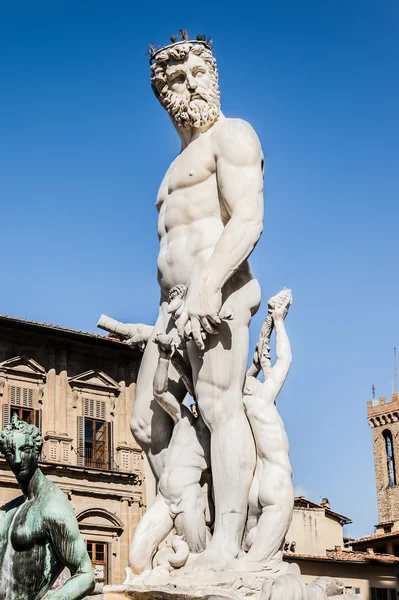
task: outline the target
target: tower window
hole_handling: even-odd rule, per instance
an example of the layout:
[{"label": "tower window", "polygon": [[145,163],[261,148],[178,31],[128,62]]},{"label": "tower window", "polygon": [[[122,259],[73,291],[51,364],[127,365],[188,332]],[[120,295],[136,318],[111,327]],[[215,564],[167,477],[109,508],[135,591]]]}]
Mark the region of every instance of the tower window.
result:
[{"label": "tower window", "polygon": [[390,431],[387,430],[382,433],[385,439],[386,457],[389,483],[389,487],[396,486],[396,482],[395,465],[394,457],[393,442],[392,435]]}]

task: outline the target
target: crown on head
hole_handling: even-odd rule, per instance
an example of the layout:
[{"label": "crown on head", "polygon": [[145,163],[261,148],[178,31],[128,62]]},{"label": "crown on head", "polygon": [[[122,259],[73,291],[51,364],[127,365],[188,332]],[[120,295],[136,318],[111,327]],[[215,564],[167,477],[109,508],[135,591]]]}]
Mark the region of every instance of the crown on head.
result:
[{"label": "crown on head", "polygon": [[171,44],[161,47],[156,46],[158,45],[150,44],[147,53],[150,57],[150,65],[155,59],[157,54],[174,46],[175,46],[187,43],[192,44],[201,44],[210,50],[213,50],[213,45],[212,38],[203,34],[198,34],[195,40],[189,40],[189,36],[187,30],[178,29],[177,33],[180,39],[178,40],[177,36],[173,35],[170,38]]}]

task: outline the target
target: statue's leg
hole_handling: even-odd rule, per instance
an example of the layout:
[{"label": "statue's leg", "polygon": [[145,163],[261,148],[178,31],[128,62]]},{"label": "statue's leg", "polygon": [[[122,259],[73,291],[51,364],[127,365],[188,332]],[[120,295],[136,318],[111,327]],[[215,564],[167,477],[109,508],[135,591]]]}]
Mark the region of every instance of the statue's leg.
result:
[{"label": "statue's leg", "polygon": [[129,566],[135,574],[139,574],[144,571],[152,568],[152,559],[157,549],[159,544],[163,541],[173,528],[173,520],[170,514],[169,506],[163,497],[158,493],[154,502],[141,518],[136,529],[129,551]]},{"label": "statue's leg", "polygon": [[[159,358],[158,346],[152,341],[158,333],[168,332],[171,326],[170,316],[166,313],[167,303],[163,302],[160,307],[159,315],[151,336],[144,352],[137,380],[136,392],[131,421],[131,430],[134,438],[147,455],[148,461],[157,480],[160,476],[163,468],[165,451],[169,443],[173,427],[173,422],[169,416],[156,401],[153,396],[153,381]],[[169,367],[169,384],[168,391],[175,396],[177,400],[182,401],[186,394],[186,390],[173,366]]]},{"label": "statue's leg", "polygon": [[178,534],[183,535],[189,546],[190,552],[199,553],[205,549],[206,545],[207,533],[205,519],[205,500],[203,491],[199,483],[187,486],[183,493],[179,508],[183,511],[177,515],[175,522],[175,527]]},{"label": "statue's leg", "polygon": [[291,522],[294,500],[294,496],[291,475],[291,469],[285,465],[264,461],[262,476],[259,489],[259,501],[262,506],[262,512],[256,530],[255,538],[247,555],[248,561],[266,566],[268,562],[283,546],[287,532]]},{"label": "statue's leg", "polygon": [[259,488],[262,475],[263,467],[262,461],[258,455],[257,457],[256,468],[251,485],[249,494],[248,511],[248,516],[245,529],[243,549],[247,551],[253,543],[259,518],[262,512],[262,507],[259,502]]},{"label": "statue's leg", "polygon": [[240,550],[247,515],[249,491],[254,471],[256,456],[253,435],[244,411],[242,394],[248,355],[248,328],[251,315],[259,304],[260,294],[257,280],[251,280],[234,291],[230,283],[230,293],[226,294],[225,304],[234,307],[234,318],[230,321],[223,321],[219,327],[219,335],[207,335],[204,352],[199,354],[191,342],[188,347],[189,355],[193,370],[196,397],[199,409],[211,433],[211,462],[215,503],[215,525],[212,541],[199,560],[197,565],[212,565],[220,569],[232,558],[237,556]]}]

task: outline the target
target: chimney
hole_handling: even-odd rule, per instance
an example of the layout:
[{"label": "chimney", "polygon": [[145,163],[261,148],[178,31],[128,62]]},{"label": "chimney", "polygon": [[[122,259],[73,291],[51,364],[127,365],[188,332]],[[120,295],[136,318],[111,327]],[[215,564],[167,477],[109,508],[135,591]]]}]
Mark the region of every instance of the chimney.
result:
[{"label": "chimney", "polygon": [[337,552],[342,550],[341,545],[335,545],[335,551]]},{"label": "chimney", "polygon": [[370,554],[374,554],[374,552],[373,548],[367,548],[367,553]]},{"label": "chimney", "polygon": [[328,498],[325,498],[325,497],[321,499],[320,505],[325,508],[330,508],[330,504]]}]

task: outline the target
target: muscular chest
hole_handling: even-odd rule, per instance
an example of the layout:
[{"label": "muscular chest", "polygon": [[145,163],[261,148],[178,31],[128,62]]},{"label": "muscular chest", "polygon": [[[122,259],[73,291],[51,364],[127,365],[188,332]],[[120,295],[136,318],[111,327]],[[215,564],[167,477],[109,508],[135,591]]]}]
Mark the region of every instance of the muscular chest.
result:
[{"label": "muscular chest", "polygon": [[215,170],[216,166],[212,148],[209,137],[200,137],[185,148],[172,164],[167,179],[168,195],[179,189],[196,185],[206,180]]},{"label": "muscular chest", "polygon": [[164,210],[172,211],[176,209],[180,210],[185,208],[188,209],[188,205],[182,206],[188,198],[191,204],[195,204],[195,199],[201,196],[208,183],[212,178],[215,173],[216,165],[209,139],[200,138],[191,143],[173,162],[169,168],[160,187],[157,200],[157,204],[158,210]]},{"label": "muscular chest", "polygon": [[42,516],[36,505],[26,502],[19,508],[11,525],[10,539],[13,549],[17,551],[23,551],[31,549],[34,545],[42,545],[48,542],[48,536],[45,530]]}]

